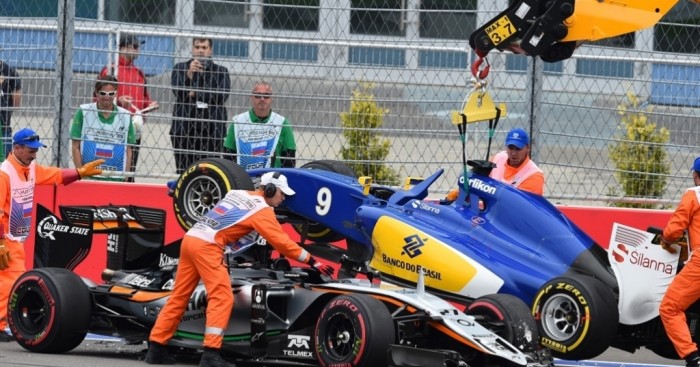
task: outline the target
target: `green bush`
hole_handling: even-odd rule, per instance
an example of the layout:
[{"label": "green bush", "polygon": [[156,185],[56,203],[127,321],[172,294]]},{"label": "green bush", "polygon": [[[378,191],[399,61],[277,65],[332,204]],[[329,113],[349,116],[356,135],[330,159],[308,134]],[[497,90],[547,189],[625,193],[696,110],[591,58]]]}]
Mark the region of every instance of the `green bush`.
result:
[{"label": "green bush", "polygon": [[398,185],[398,175],[383,162],[387,156],[391,145],[389,140],[380,136],[375,130],[383,125],[384,116],[388,113],[388,109],[380,108],[376,101],[370,84],[363,84],[361,89],[353,89],[349,110],[340,114],[340,119],[346,141],[346,145],[342,147],[340,153],[342,158],[355,172],[359,176],[371,176],[375,182],[390,185]]},{"label": "green bush", "polygon": [[[664,127],[658,128],[656,123],[650,120],[649,115],[652,111],[652,107],[641,105],[635,93],[627,92],[627,101],[617,107],[617,111],[620,116],[620,122],[614,142],[610,144],[610,158],[614,163],[616,168],[615,175],[625,197],[654,199],[662,197],[668,184],[668,175],[670,171],[667,152],[665,146],[670,141],[670,131]],[[611,205],[620,207],[653,208],[658,205],[646,203],[618,202]],[[608,193],[612,196],[618,196],[618,190],[614,188]]]}]

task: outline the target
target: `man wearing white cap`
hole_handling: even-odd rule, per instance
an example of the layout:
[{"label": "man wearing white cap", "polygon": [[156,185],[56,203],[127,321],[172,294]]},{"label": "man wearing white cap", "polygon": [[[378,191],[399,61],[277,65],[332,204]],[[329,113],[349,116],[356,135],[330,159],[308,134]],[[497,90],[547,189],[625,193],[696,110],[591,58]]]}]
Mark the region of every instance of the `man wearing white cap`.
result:
[{"label": "man wearing white cap", "polygon": [[526,191],[540,195],[543,195],[544,189],[544,175],[542,171],[529,157],[530,150],[529,137],[525,130],[518,128],[514,128],[508,132],[505,143],[506,150],[497,153],[491,161],[496,164],[496,168],[492,170],[489,176],[502,182],[507,183],[521,190]]},{"label": "man wearing white cap", "polygon": [[185,234],[181,244],[179,263],[173,291],[158,317],[149,337],[149,347],[145,360],[148,364],[171,364],[176,361],[167,353],[166,345],[173,336],[182,317],[192,294],[201,279],[207,292],[206,325],[203,344],[204,350],[199,366],[233,366],[222,358],[220,354],[224,333],[227,328],[234,301],[228,270],[224,260],[224,250],[227,245],[234,251],[239,251],[248,247],[257,241],[258,233],[276,250],[287,257],[310,265],[327,275],[332,275],[334,271],[332,267],[316,260],[285,233],[278,222],[273,209],[282,203],[286,195],[294,195],[295,191],[290,188],[286,177],[278,172],[268,172],[261,177],[259,191],[230,190],[214,208],[213,208]]}]

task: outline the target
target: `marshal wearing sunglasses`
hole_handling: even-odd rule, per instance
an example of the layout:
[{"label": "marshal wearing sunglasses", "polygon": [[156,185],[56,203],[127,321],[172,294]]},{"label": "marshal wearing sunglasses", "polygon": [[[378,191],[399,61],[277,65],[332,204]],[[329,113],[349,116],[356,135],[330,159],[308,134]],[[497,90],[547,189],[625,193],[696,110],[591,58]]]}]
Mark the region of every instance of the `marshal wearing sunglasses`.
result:
[{"label": "marshal wearing sunglasses", "polygon": [[250,99],[252,107],[250,110],[235,116],[224,141],[224,147],[229,156],[245,169],[250,169],[266,167],[275,167],[294,168],[295,161],[296,144],[291,124],[285,117],[272,111],[273,94],[271,85],[262,81],[254,85]]},{"label": "marshal wearing sunglasses", "polygon": [[117,80],[113,75],[98,76],[94,90],[95,102],[81,105],[74,115],[71,125],[72,152],[73,162],[76,167],[81,167],[87,162],[97,159],[101,159],[105,161],[101,168],[106,171],[110,171],[110,175],[101,175],[94,178],[99,180],[120,181],[126,181],[124,173],[131,171],[132,153],[132,148],[136,141],[134,128],[130,111],[116,105],[115,98],[117,91]]}]

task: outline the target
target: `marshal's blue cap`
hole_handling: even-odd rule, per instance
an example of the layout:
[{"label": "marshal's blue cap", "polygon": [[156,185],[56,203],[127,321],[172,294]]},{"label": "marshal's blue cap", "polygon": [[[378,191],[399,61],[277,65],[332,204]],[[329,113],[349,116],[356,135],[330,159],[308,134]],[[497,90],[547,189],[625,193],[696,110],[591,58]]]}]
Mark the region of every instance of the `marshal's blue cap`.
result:
[{"label": "marshal's blue cap", "polygon": [[529,137],[526,131],[522,129],[518,128],[514,128],[508,132],[506,139],[505,146],[515,145],[518,149],[522,149],[529,144]]},{"label": "marshal's blue cap", "polygon": [[33,130],[29,128],[24,128],[15,133],[13,137],[13,144],[23,145],[33,149],[37,149],[43,147],[47,147],[40,140],[39,135]]}]

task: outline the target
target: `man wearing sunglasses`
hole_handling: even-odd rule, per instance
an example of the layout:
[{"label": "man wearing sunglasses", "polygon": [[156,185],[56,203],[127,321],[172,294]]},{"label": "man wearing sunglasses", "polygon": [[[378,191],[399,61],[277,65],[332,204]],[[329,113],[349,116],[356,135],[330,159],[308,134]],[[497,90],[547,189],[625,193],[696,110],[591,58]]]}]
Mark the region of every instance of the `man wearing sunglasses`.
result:
[{"label": "man wearing sunglasses", "polygon": [[95,102],[81,105],[75,114],[71,124],[70,134],[72,141],[72,158],[75,166],[80,167],[87,162],[97,159],[104,159],[104,164],[100,168],[104,170],[115,171],[110,175],[98,176],[94,179],[113,181],[125,181],[125,176],[118,173],[130,171],[130,162],[132,162],[132,147],[136,142],[134,130],[129,111],[114,104],[114,99],[117,92],[117,79],[112,76],[99,76],[95,84],[94,93]]},{"label": "man wearing sunglasses", "polygon": [[246,169],[250,169],[266,167],[275,167],[294,168],[295,161],[296,144],[291,124],[285,117],[276,113],[271,110],[272,100],[272,87],[267,83],[262,81],[255,84],[250,97],[252,108],[248,111],[235,116],[224,141],[226,152],[232,155],[239,165]]},{"label": "man wearing sunglasses", "polygon": [[[135,125],[136,142],[132,149],[132,160],[130,166],[130,171],[135,171],[141,142],[141,126],[144,121],[144,114],[148,111],[156,110],[159,107],[158,102],[151,100],[147,87],[147,81],[144,72],[134,64],[139,55],[140,47],[146,41],[140,41],[135,35],[123,34],[119,40],[119,55],[117,69],[113,65],[106,67],[101,71],[100,76],[115,75],[119,83],[117,90],[117,105],[128,110],[132,113],[132,119]],[[128,177],[126,181],[133,182],[133,177]],[[97,102],[96,98],[93,102]]]},{"label": "man wearing sunglasses", "polygon": [[7,317],[8,299],[11,288],[16,280],[25,270],[25,264],[24,243],[30,232],[32,210],[34,203],[34,186],[43,185],[69,184],[79,179],[102,173],[98,167],[103,161],[99,160],[88,163],[77,169],[64,169],[39,165],[35,161],[38,149],[46,146],[41,141],[36,132],[29,128],[24,128],[15,133],[12,139],[13,145],[13,150],[0,166],[0,342],[7,342],[15,340],[3,331],[7,328]]}]

